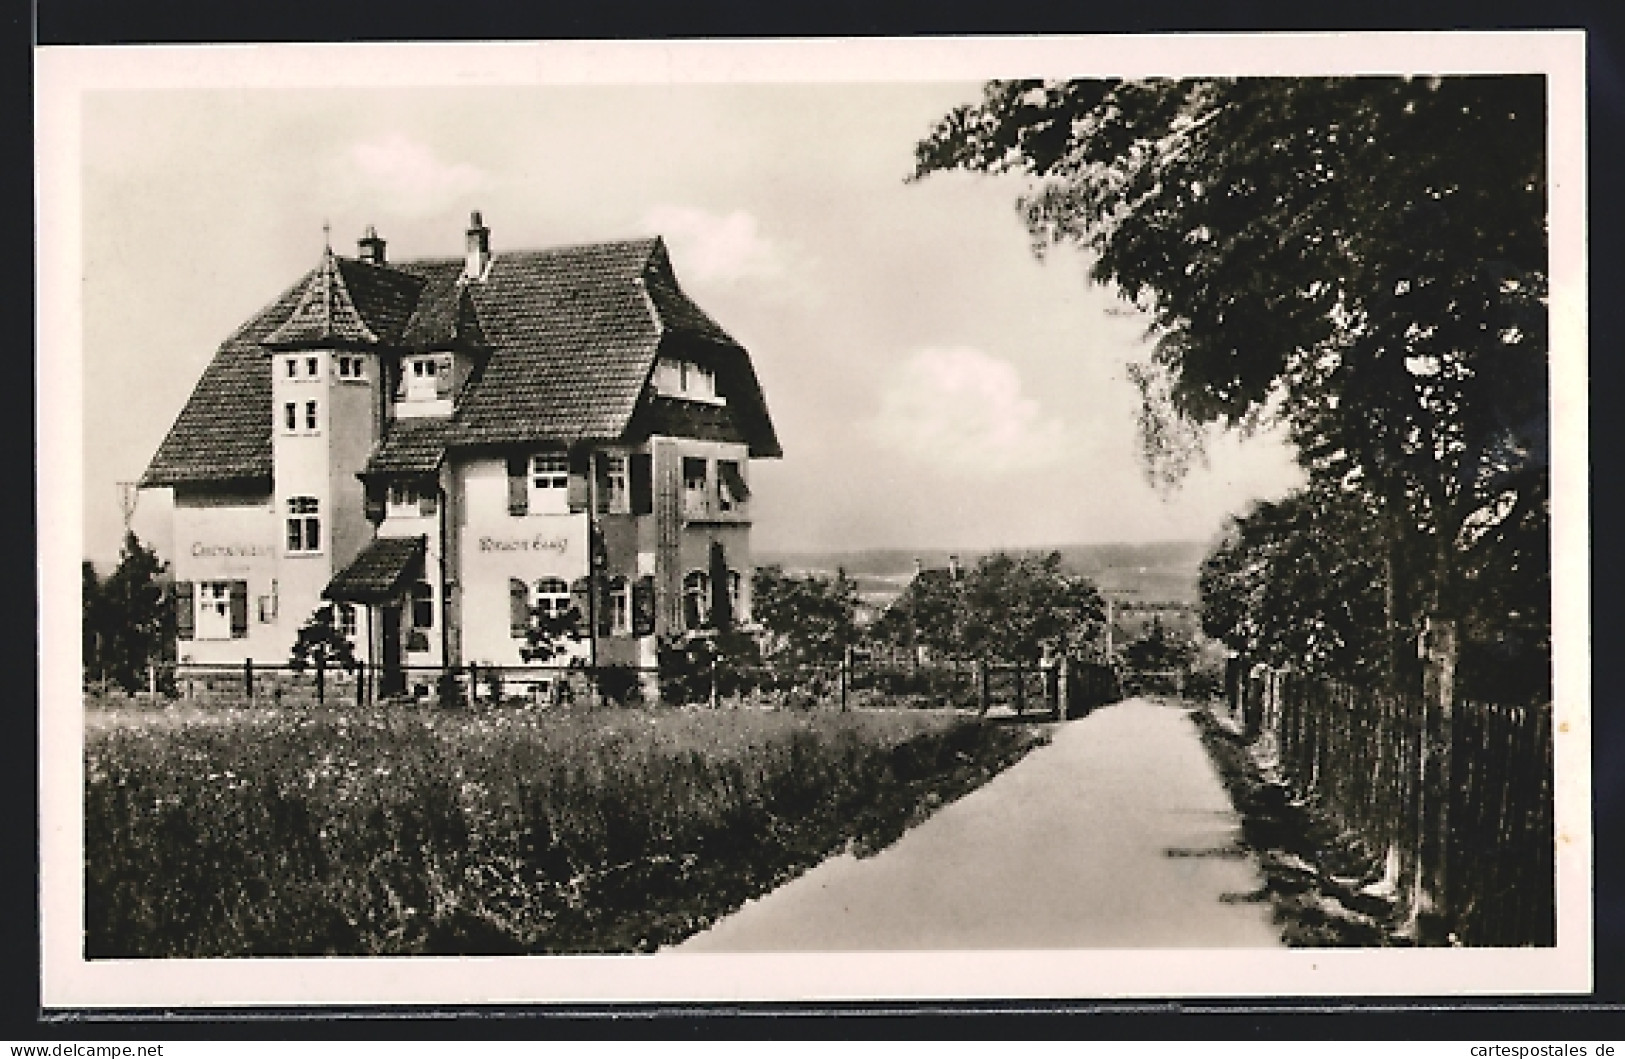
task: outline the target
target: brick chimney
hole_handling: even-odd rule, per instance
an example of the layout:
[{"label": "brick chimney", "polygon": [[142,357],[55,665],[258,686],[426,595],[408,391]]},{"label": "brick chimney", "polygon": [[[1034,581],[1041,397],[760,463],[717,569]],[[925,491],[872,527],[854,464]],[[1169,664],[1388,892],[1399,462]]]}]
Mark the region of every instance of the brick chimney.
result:
[{"label": "brick chimney", "polygon": [[374,226],[368,225],[362,238],[358,240],[358,259],[363,263],[380,266],[386,264],[385,249],[386,244],[385,240],[379,237]]},{"label": "brick chimney", "polygon": [[483,280],[488,269],[492,257],[490,249],[490,230],[484,226],[480,211],[471,212],[470,225],[467,231],[465,277],[470,280]]}]

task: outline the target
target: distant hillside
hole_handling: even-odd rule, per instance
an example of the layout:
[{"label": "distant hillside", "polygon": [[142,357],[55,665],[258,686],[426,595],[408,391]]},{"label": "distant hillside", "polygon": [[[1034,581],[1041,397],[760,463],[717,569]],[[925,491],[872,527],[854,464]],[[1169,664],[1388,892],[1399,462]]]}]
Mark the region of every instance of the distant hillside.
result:
[{"label": "distant hillside", "polygon": [[[1099,587],[1121,598],[1157,602],[1196,602],[1199,570],[1208,548],[1206,541],[1082,544],[1040,549],[1007,549],[1018,554],[1044,554],[1052,550],[1060,552],[1068,569],[1091,578]],[[947,567],[950,551],[942,549],[904,549],[893,548],[838,552],[766,552],[756,555],[758,565],[777,564],[790,571],[833,573],[839,567],[859,581],[860,589],[879,588],[878,583],[902,584],[912,575],[916,557],[928,568]],[[969,566],[994,549],[956,551],[962,565]]]}]

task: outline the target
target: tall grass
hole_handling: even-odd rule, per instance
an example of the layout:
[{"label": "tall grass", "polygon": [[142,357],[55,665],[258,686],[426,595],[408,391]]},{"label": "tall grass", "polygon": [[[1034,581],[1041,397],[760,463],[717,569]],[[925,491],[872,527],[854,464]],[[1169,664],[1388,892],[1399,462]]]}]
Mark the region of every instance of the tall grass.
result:
[{"label": "tall grass", "polygon": [[933,806],[975,787],[1034,745],[1028,732],[930,713],[621,712],[574,716],[513,710],[477,715],[411,710],[324,713],[269,711],[91,714],[86,737],[86,957],[638,951],[675,941],[850,843],[861,851],[883,847]]}]

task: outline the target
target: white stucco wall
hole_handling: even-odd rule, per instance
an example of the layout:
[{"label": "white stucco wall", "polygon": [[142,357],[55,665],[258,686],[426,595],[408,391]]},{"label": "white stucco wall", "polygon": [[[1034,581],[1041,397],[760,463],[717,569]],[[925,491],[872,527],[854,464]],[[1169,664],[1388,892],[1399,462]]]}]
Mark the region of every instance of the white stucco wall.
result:
[{"label": "white stucco wall", "polygon": [[[569,584],[588,573],[588,520],[586,514],[529,514],[518,516],[508,514],[506,464],[500,459],[480,459],[461,465],[458,470],[464,497],[459,545],[462,600],[462,658],[479,664],[511,666],[527,665],[519,652],[524,643],[510,633],[509,580],[516,577],[532,586],[542,578],[557,577]],[[587,648],[583,642],[578,653],[585,655]]]}]

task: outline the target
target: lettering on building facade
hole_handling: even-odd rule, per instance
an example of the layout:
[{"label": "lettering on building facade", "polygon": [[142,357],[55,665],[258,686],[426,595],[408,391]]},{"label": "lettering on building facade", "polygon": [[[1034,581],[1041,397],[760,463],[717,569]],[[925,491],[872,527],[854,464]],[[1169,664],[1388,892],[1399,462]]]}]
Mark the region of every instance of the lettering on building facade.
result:
[{"label": "lettering on building facade", "polygon": [[568,552],[568,539],[564,537],[550,537],[539,535],[531,538],[498,538],[483,536],[479,538],[479,548],[481,552],[515,552],[519,551],[538,552],[551,552],[562,555]]}]

